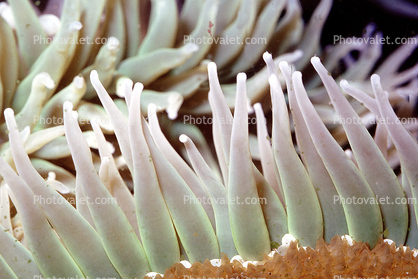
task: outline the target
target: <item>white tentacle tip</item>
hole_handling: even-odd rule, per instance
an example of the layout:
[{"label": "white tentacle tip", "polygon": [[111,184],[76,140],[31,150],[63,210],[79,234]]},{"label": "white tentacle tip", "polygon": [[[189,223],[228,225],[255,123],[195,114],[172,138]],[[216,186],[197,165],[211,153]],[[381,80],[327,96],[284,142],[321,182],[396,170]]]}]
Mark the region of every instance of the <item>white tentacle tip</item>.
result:
[{"label": "white tentacle tip", "polygon": [[311,63],[313,64],[317,63],[321,63],[320,60],[320,58],[316,56],[315,56],[311,58]]},{"label": "white tentacle tip", "polygon": [[237,255],[233,256],[230,260],[230,261],[232,264],[235,260],[241,263],[242,264],[245,262],[243,258],[239,255]]},{"label": "white tentacle tip", "polygon": [[16,26],[15,21],[11,7],[7,3],[1,2],[0,5],[0,15],[13,29]]},{"label": "white tentacle tip", "polygon": [[42,72],[36,75],[34,80],[35,80],[44,86],[48,89],[50,89],[54,88],[55,84],[50,75],[46,72]]},{"label": "white tentacle tip", "polygon": [[[135,94],[143,93],[142,92],[144,88],[144,85],[142,83],[138,82],[137,81],[134,85],[132,93]],[[129,84],[128,85],[129,87]]]},{"label": "white tentacle tip", "polygon": [[347,235],[345,235],[341,236],[342,241],[343,240],[346,240],[349,245],[352,246],[353,244],[353,240],[351,236]]},{"label": "white tentacle tip", "polygon": [[217,70],[217,66],[215,62],[210,62],[207,67],[208,68],[208,72],[215,72],[216,74]]},{"label": "white tentacle tip", "polygon": [[107,46],[109,49],[110,50],[115,50],[119,48],[120,47],[120,43],[118,39],[115,37],[110,37],[107,42]]},{"label": "white tentacle tip", "polygon": [[238,73],[237,76],[237,83],[245,83],[247,78],[247,75],[244,73]]},{"label": "white tentacle tip", "polygon": [[293,78],[300,79],[302,78],[302,73],[299,71],[295,71],[293,74]]},{"label": "white tentacle tip", "polygon": [[4,110],[4,114],[5,118],[12,117],[14,117],[14,113],[13,109],[9,108],[7,108]]},{"label": "white tentacle tip", "polygon": [[372,84],[380,84],[380,76],[376,74],[374,74],[371,76],[371,80]]},{"label": "white tentacle tip", "polygon": [[279,66],[284,67],[289,65],[290,64],[286,61],[280,61],[279,64]]},{"label": "white tentacle tip", "polygon": [[148,111],[148,115],[151,116],[155,116],[157,111],[157,107],[154,103],[150,103],[148,106],[147,111]]},{"label": "white tentacle tip", "polygon": [[166,110],[167,114],[169,119],[172,120],[176,119],[178,115],[178,111],[179,111],[184,99],[183,100],[183,96],[179,93],[173,93],[168,96],[168,104]]},{"label": "white tentacle tip", "polygon": [[182,133],[179,137],[180,142],[182,143],[186,143],[189,139],[189,137],[187,135],[183,134]]},{"label": "white tentacle tip", "polygon": [[390,239],[384,239],[383,241],[389,245],[393,245],[391,244],[395,242],[394,241]]},{"label": "white tentacle tip", "polygon": [[293,235],[289,234],[285,234],[282,239],[282,245],[290,245],[291,242],[295,242],[296,240],[296,239]]},{"label": "white tentacle tip", "polygon": [[218,83],[218,79],[217,66],[215,62],[210,62],[207,67],[208,72],[208,76],[210,87],[217,84]]},{"label": "white tentacle tip", "polygon": [[96,70],[92,70],[90,74],[90,78],[93,82],[93,80],[97,80],[98,81],[99,79],[98,74]]},{"label": "white tentacle tip", "polygon": [[187,53],[193,53],[199,50],[199,46],[198,45],[193,43],[188,43],[190,44],[186,44],[184,47],[184,51]]},{"label": "white tentacle tip", "polygon": [[58,31],[61,25],[61,21],[60,18],[55,15],[51,14],[44,14],[39,16],[39,21],[41,25],[43,30],[46,32],[47,36],[55,36]]},{"label": "white tentacle tip", "polygon": [[75,22],[71,22],[69,26],[70,31],[77,31],[81,30],[82,26],[83,27],[82,23],[78,21],[73,21]]},{"label": "white tentacle tip", "polygon": [[215,267],[220,267],[222,263],[221,259],[213,259],[211,260],[210,261],[211,265]]},{"label": "white tentacle tip", "polygon": [[181,264],[186,268],[190,268],[192,266],[190,262],[186,260],[182,260],[181,262],[180,260],[180,264]]},{"label": "white tentacle tip", "polygon": [[150,272],[145,275],[146,278],[155,279],[157,276],[158,275],[162,277],[163,277],[163,274],[158,273],[154,272]]},{"label": "white tentacle tip", "polygon": [[349,84],[347,80],[344,79],[340,81],[340,85],[342,88],[350,86],[349,85]]},{"label": "white tentacle tip", "polygon": [[78,115],[77,111],[73,111],[73,104],[69,101],[65,101],[63,105],[63,109],[64,115],[70,115],[76,120],[78,120]]},{"label": "white tentacle tip", "polygon": [[76,76],[75,78],[74,76],[73,82],[74,86],[78,89],[80,89],[84,86],[85,82],[84,78],[82,77],[84,76]]},{"label": "white tentacle tip", "polygon": [[301,58],[302,57],[304,52],[303,51],[303,50],[298,49],[296,50],[292,53],[295,57],[296,59],[296,60]]},{"label": "white tentacle tip", "polygon": [[286,61],[280,61],[279,63],[279,67],[283,72],[284,68],[286,70],[288,70],[290,66],[289,67],[289,63]]},{"label": "white tentacle tip", "polygon": [[116,89],[116,95],[119,97],[123,98],[131,94],[133,89],[132,89],[134,84],[132,80],[128,78],[124,77],[122,77],[117,80]]},{"label": "white tentacle tip", "polygon": [[64,113],[68,111],[72,111],[73,109],[73,104],[69,101],[65,101],[63,105],[63,107]]},{"label": "white tentacle tip", "polygon": [[[257,103],[253,105],[253,108],[256,114],[256,116],[262,116],[264,115],[262,107],[263,106],[259,103]],[[262,117],[264,122],[265,118],[265,117]],[[258,124],[258,119],[257,122]]]},{"label": "white tentacle tip", "polygon": [[266,51],[266,52],[263,53],[263,59],[267,64],[267,60],[268,61],[272,60],[272,54]]}]

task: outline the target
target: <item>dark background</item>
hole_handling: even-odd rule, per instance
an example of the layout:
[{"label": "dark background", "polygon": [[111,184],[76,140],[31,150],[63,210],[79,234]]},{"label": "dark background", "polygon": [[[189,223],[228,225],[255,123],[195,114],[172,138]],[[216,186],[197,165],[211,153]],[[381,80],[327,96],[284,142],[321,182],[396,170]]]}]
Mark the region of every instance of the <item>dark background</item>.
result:
[{"label": "dark background", "polygon": [[[393,40],[397,37],[413,37],[417,35],[418,19],[418,0],[334,0],[333,6],[323,30],[321,41],[322,47],[333,43],[333,36],[337,34],[343,37],[361,37],[364,29],[370,22],[376,24],[376,31],[382,32],[384,37],[388,36]],[[310,18],[311,14],[319,1],[315,0],[301,0],[301,3],[304,8],[303,18],[307,20]],[[383,47],[383,54],[381,61],[401,45],[393,45],[385,44]],[[417,50],[405,66],[409,67],[416,64],[418,59]],[[413,8],[407,6],[402,3],[410,3]],[[388,8],[392,4],[397,8]]]}]

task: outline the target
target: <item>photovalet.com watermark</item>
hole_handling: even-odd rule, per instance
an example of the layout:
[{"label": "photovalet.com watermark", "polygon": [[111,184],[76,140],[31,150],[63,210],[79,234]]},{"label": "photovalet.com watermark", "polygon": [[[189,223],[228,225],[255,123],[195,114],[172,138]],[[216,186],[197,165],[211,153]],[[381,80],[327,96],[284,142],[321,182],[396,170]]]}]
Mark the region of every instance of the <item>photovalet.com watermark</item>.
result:
[{"label": "photovalet.com watermark", "polygon": [[220,197],[216,198],[206,197],[205,196],[201,198],[199,197],[185,195],[183,199],[184,204],[198,204],[198,203],[206,205],[207,204],[217,204],[221,205],[232,204],[264,204],[268,203],[266,198],[249,197],[245,198],[239,197],[226,198]]},{"label": "photovalet.com watermark", "polygon": [[418,39],[414,37],[397,37],[393,39],[389,36],[382,37],[377,35],[372,37],[344,37],[341,35],[334,35],[333,38],[333,44],[372,44],[391,45],[418,44]]},{"label": "photovalet.com watermark", "polygon": [[335,115],[333,118],[333,124],[349,124],[347,125],[355,124],[359,124],[363,125],[367,124],[371,125],[378,124],[394,124],[393,121],[397,124],[409,125],[413,125],[418,124],[418,118],[411,117],[409,118],[396,118],[395,122],[388,117],[376,117],[373,119],[369,119],[368,118],[367,123],[364,123],[363,119],[359,117],[351,118],[352,117],[344,118],[340,117],[339,115]]},{"label": "photovalet.com watermark", "polygon": [[183,40],[184,44],[191,43],[198,45],[210,45],[214,44],[219,45],[243,45],[241,44],[266,45],[267,43],[267,39],[262,37],[259,38],[253,37],[242,38],[238,36],[234,36],[230,37],[229,36],[221,37],[216,37],[208,35],[200,37],[194,37],[190,35],[184,35]]},{"label": "photovalet.com watermark", "polygon": [[109,38],[102,37],[98,37],[92,38],[87,36],[85,37],[66,37],[62,38],[58,37],[47,37],[39,35],[34,35],[33,38],[33,44],[43,44],[48,45],[52,43],[52,42],[57,43],[64,45],[90,45],[95,44],[102,45],[106,44],[109,40]]},{"label": "photovalet.com watermark", "polygon": [[415,198],[411,197],[397,197],[394,199],[388,196],[380,197],[377,194],[376,197],[358,197],[354,196],[350,197],[345,197],[345,198],[338,195],[334,195],[333,200],[334,204],[352,204],[354,205],[373,204],[383,205],[388,204],[386,205],[401,204],[403,205],[408,204],[417,204],[417,200]]},{"label": "photovalet.com watermark", "polygon": [[[64,119],[61,117],[52,116],[50,117],[44,117],[40,115],[36,115],[33,119],[33,123],[39,124],[42,125],[53,125],[55,126],[60,125],[64,125]],[[101,118],[97,117],[93,120],[98,124],[107,126],[112,125],[110,119],[108,118]],[[90,125],[93,119],[89,119],[79,118],[77,120],[80,125]]]},{"label": "photovalet.com watermark", "polygon": [[67,202],[71,204],[72,205],[80,205],[99,204],[103,205],[110,204],[117,204],[116,200],[112,197],[107,198],[105,197],[97,197],[93,199],[89,197],[76,198],[74,197],[69,197],[65,199],[56,197],[55,196],[51,197],[44,197],[40,195],[34,195],[33,198],[33,202],[34,204],[45,205],[58,204],[63,204]]}]

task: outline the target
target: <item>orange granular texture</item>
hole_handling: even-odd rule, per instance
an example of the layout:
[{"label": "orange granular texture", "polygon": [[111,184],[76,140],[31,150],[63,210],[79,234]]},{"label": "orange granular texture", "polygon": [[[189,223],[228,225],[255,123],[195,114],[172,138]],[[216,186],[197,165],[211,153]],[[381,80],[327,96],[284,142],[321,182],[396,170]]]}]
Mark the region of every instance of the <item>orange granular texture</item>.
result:
[{"label": "orange granular texture", "polygon": [[[182,264],[178,263],[165,270],[164,279],[184,278],[189,279],[216,279],[243,278],[247,279],[266,278],[293,278],[297,279],[308,278],[337,278],[341,279],[350,278],[399,278],[418,278],[418,257],[414,257],[413,253],[408,246],[405,251],[401,245],[398,250],[393,242],[390,246],[381,239],[375,248],[371,251],[366,243],[354,243],[353,247],[336,235],[328,244],[322,239],[318,241],[315,249],[309,247],[306,249],[298,248],[296,243],[291,243],[286,255],[283,256],[277,253],[272,257],[265,255],[263,260],[255,265],[249,263],[246,269],[239,261],[230,262],[227,256],[223,255],[220,267],[213,267],[208,259],[203,264],[199,262],[194,263],[190,269],[185,268]],[[159,274],[155,279],[163,278]]]}]

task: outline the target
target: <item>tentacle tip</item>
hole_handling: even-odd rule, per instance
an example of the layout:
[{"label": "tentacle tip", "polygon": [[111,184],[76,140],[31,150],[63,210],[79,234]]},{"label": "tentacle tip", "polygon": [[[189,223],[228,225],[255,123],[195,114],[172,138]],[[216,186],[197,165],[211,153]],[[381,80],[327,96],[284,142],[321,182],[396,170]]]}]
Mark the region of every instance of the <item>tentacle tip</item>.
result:
[{"label": "tentacle tip", "polygon": [[293,77],[297,79],[301,79],[302,77],[302,73],[300,71],[296,71],[293,73]]},{"label": "tentacle tip", "polygon": [[290,245],[291,242],[295,242],[296,240],[296,239],[293,235],[289,234],[285,234],[282,239],[282,245]]},{"label": "tentacle tip", "polygon": [[316,63],[320,63],[320,58],[316,56],[315,56],[310,59],[310,60],[312,64]]},{"label": "tentacle tip", "polygon": [[208,72],[211,73],[217,73],[217,66],[215,62],[209,62],[207,68],[208,68]]},{"label": "tentacle tip", "polygon": [[260,103],[255,103],[253,106],[253,107],[255,111],[262,110],[262,107]]},{"label": "tentacle tip", "polygon": [[345,87],[349,86],[349,84],[347,80],[343,79],[340,81],[340,85],[341,87]]},{"label": "tentacle tip", "polygon": [[193,53],[198,51],[199,50],[199,46],[198,45],[193,43],[188,43],[190,44],[187,44],[184,46],[184,50],[188,53]]},{"label": "tentacle tip", "polygon": [[39,20],[44,31],[46,32],[47,36],[55,36],[58,31],[61,25],[61,21],[60,18],[55,15],[51,14],[44,14],[40,16],[39,15]]},{"label": "tentacle tip", "polygon": [[178,112],[173,110],[166,110],[168,118],[171,120],[175,120],[178,116]]},{"label": "tentacle tip", "polygon": [[246,82],[247,76],[245,73],[238,73],[237,76],[237,83],[239,83],[242,82],[240,83]]},{"label": "tentacle tip", "polygon": [[376,74],[374,74],[371,76],[371,80],[372,84],[375,83],[380,83],[380,76]]},{"label": "tentacle tip", "polygon": [[279,64],[279,69],[280,67],[281,71],[285,71],[284,70],[289,68],[289,65],[287,61],[280,61]]},{"label": "tentacle tip", "polygon": [[266,51],[266,52],[263,53],[263,59],[267,64],[267,60],[268,61],[272,59],[272,54]]},{"label": "tentacle tip", "polygon": [[168,98],[168,105],[166,109],[167,114],[169,119],[172,120],[176,119],[178,115],[178,112],[183,102],[183,96],[179,93],[172,93]]},{"label": "tentacle tip", "polygon": [[353,240],[351,236],[349,235],[345,235],[341,236],[342,241],[343,240],[346,240],[349,245],[352,246],[353,244]]},{"label": "tentacle tip", "polygon": [[302,57],[303,57],[304,52],[302,51],[304,50],[298,49],[294,51],[293,54],[298,59]]},{"label": "tentacle tip", "polygon": [[146,274],[144,278],[153,279],[154,279],[158,277],[163,277],[163,274],[162,274],[155,272],[150,272]]},{"label": "tentacle tip", "polygon": [[99,79],[98,74],[96,70],[92,70],[90,74],[90,78],[93,82],[93,80],[95,81],[99,81]]},{"label": "tentacle tip", "polygon": [[115,50],[119,48],[120,47],[120,43],[118,39],[115,37],[111,37],[108,39],[107,46],[109,49],[110,50]]},{"label": "tentacle tip", "polygon": [[156,116],[157,108],[157,107],[154,103],[150,103],[148,106],[147,111],[148,109],[148,115],[151,116]]},{"label": "tentacle tip", "polygon": [[7,108],[4,110],[4,114],[5,118],[10,117],[14,117],[14,112],[12,108]]},{"label": "tentacle tip", "polygon": [[132,93],[132,89],[134,84],[132,80],[126,77],[122,77],[118,79],[116,83],[116,95],[119,97],[124,98],[131,93]]},{"label": "tentacle tip", "polygon": [[189,137],[187,135],[183,134],[182,133],[179,137],[179,141],[182,143],[186,143],[189,139]]},{"label": "tentacle tip", "polygon": [[72,111],[73,109],[73,104],[69,101],[65,101],[63,105],[63,112],[66,113],[68,111]]},{"label": "tentacle tip", "polygon": [[81,89],[84,85],[85,84],[85,80],[84,80],[83,76],[77,76],[75,77],[74,77],[73,81],[74,85],[77,89]]},{"label": "tentacle tip", "polygon": [[37,74],[35,78],[44,86],[48,89],[53,89],[55,86],[55,84],[50,75],[46,72],[42,72],[38,74]]},{"label": "tentacle tip", "polygon": [[77,21],[73,21],[75,22],[70,23],[69,28],[72,31],[77,31],[81,30],[83,26],[81,22]]},{"label": "tentacle tip", "polygon": [[[136,94],[142,93],[143,89],[144,89],[144,85],[142,83],[138,82],[136,82],[133,89],[133,93]],[[128,83],[125,84],[128,86],[130,86],[130,84]]]}]

